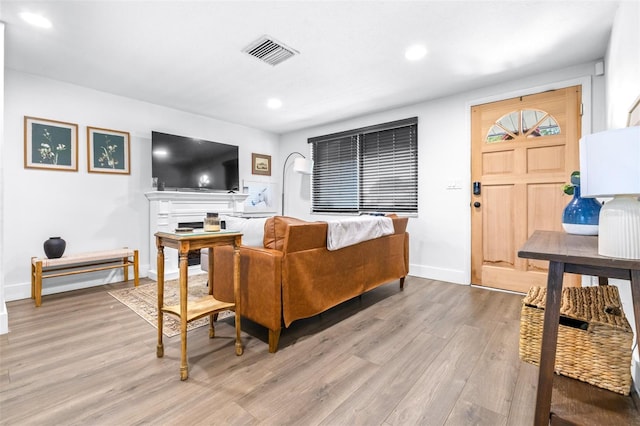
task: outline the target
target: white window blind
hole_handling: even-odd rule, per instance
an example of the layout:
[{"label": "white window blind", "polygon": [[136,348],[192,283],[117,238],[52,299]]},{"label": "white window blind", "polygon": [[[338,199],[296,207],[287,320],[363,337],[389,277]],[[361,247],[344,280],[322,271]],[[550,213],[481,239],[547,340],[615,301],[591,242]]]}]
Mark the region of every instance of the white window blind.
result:
[{"label": "white window blind", "polygon": [[417,213],[417,158],[417,118],[402,120],[309,139],[312,146],[312,155],[314,162],[312,185],[312,211],[332,213],[385,212],[396,212]]}]

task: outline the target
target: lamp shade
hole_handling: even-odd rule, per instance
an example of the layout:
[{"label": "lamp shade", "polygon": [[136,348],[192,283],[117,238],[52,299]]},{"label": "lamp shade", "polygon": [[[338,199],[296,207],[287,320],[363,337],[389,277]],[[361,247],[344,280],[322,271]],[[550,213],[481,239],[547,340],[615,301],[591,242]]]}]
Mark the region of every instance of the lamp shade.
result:
[{"label": "lamp shade", "polygon": [[582,197],[612,197],[616,195],[640,195],[640,126],[635,126],[596,133],[585,136],[580,140],[580,181]]},{"label": "lamp shade", "polygon": [[313,160],[312,160],[305,158],[295,158],[294,163],[293,170],[298,173],[308,175],[312,174],[313,168]]},{"label": "lamp shade", "polygon": [[293,168],[294,172],[307,175],[311,175],[313,170],[313,160],[307,159],[302,153],[295,151],[289,154],[286,158],[283,164],[282,179],[283,179],[282,186],[282,208],[281,212],[284,216],[285,204],[285,193],[286,173],[288,161],[294,154],[300,156],[294,160]]},{"label": "lamp shade", "polygon": [[637,198],[640,193],[640,127],[636,126],[596,133],[583,137],[580,142],[580,170],[582,197],[615,197],[611,200],[606,202],[600,211],[599,222],[598,253],[602,256],[630,259],[640,259],[640,203]]}]

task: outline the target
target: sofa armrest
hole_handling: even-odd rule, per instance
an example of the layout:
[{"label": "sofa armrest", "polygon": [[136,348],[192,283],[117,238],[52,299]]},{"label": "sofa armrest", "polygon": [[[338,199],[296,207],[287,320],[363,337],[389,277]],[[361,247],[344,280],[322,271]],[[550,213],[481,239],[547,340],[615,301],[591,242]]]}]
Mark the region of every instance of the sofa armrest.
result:
[{"label": "sofa armrest", "polygon": [[296,224],[289,225],[285,233],[283,248],[283,253],[287,253],[300,252],[320,248],[326,248],[327,242],[327,228],[328,226],[326,222],[316,222],[298,225]]},{"label": "sofa armrest", "polygon": [[[273,330],[281,328],[281,303],[282,251],[256,247],[240,246],[240,277],[241,311],[242,316]],[[214,248],[214,264],[213,293],[215,298],[222,301],[233,301],[233,248],[229,246],[222,246]]]},{"label": "sofa armrest", "polygon": [[397,234],[402,234],[406,232],[406,230],[408,222],[409,217],[401,217],[394,216],[392,219],[394,226],[394,233]]}]

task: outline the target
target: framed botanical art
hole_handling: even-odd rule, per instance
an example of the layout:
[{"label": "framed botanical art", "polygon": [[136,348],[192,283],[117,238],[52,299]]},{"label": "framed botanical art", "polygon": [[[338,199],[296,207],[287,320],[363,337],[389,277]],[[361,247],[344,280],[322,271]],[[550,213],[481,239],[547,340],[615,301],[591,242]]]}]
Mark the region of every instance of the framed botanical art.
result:
[{"label": "framed botanical art", "polygon": [[271,176],[271,156],[267,155],[252,153],[252,174],[258,175],[262,175]]},{"label": "framed botanical art", "polygon": [[128,132],[92,127],[87,127],[87,139],[88,171],[92,173],[123,174],[130,174],[130,136]]},{"label": "framed botanical art", "polygon": [[78,128],[77,124],[33,117],[24,116],[24,167],[29,168],[59,170],[64,171],[78,171],[78,151],[77,146]]}]

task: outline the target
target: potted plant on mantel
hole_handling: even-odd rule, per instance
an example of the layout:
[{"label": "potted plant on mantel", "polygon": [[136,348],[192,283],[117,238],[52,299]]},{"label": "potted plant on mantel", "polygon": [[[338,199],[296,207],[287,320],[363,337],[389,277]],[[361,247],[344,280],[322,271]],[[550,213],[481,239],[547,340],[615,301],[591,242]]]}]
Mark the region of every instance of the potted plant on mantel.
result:
[{"label": "potted plant on mantel", "polygon": [[573,196],[572,200],[567,204],[563,212],[562,219],[562,224],[564,231],[571,234],[588,235],[598,235],[599,216],[601,205],[595,198],[582,198],[580,195],[580,171],[575,171],[571,173],[570,184],[563,185],[563,193]]}]

